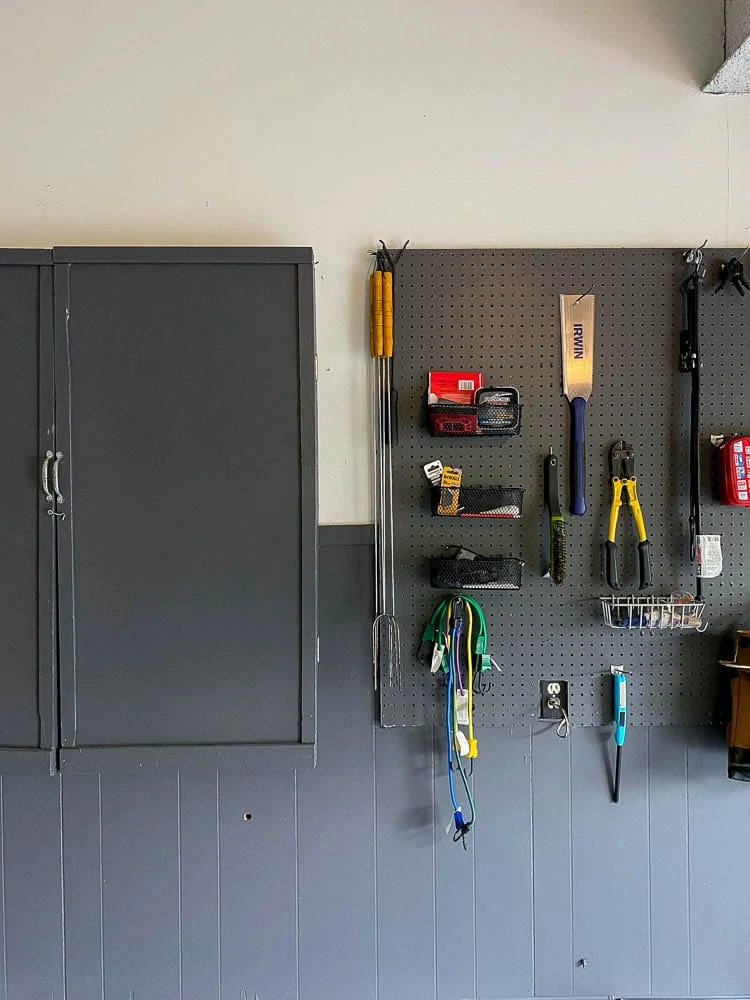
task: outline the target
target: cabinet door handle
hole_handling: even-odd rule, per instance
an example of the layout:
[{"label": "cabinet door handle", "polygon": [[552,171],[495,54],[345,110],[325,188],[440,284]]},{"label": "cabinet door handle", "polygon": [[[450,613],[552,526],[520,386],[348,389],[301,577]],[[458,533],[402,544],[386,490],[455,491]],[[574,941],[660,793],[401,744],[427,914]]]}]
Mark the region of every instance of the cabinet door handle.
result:
[{"label": "cabinet door handle", "polygon": [[60,461],[63,457],[63,453],[59,451],[55,453],[52,471],[52,476],[53,488],[57,501],[61,503],[65,501],[60,491],[59,484],[59,465]]},{"label": "cabinet door handle", "polygon": [[41,475],[42,487],[47,501],[51,502],[55,499],[49,489],[48,470],[50,461],[55,457],[51,450],[47,450],[42,466]]}]

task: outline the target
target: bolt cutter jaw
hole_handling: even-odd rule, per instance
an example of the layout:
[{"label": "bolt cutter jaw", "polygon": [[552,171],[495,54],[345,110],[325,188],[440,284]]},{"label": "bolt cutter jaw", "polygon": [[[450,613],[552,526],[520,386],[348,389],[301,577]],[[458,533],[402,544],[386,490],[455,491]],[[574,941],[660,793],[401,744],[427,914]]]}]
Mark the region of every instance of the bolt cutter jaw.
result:
[{"label": "bolt cutter jaw", "polygon": [[610,478],[629,479],[633,477],[635,473],[635,451],[633,446],[620,439],[611,446],[609,457]]}]

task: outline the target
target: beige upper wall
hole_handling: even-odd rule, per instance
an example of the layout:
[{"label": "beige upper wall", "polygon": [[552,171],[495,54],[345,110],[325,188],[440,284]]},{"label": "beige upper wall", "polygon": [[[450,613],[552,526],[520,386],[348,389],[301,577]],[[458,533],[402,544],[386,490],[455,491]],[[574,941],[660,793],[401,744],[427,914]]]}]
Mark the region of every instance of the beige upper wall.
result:
[{"label": "beige upper wall", "polygon": [[701,96],[696,92],[722,60],[721,0],[428,0],[263,0],[95,0],[0,0],[0,86],[2,142],[0,161],[1,242],[7,246],[76,243],[311,244],[316,250],[320,384],[321,519],[326,523],[369,519],[368,372],[363,319],[367,248],[380,236],[395,243],[408,236],[416,246],[693,245],[750,243],[750,99]]}]

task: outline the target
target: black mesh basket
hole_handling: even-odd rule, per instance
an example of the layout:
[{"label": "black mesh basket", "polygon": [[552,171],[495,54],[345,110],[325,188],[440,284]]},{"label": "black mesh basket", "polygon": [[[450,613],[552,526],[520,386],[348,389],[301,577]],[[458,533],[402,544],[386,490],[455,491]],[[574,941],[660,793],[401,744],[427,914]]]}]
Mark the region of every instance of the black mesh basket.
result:
[{"label": "black mesh basket", "polygon": [[519,435],[521,428],[521,403],[482,403],[478,405],[446,404],[428,405],[428,421],[432,436],[508,436]]},{"label": "black mesh basket", "polygon": [[449,488],[444,489],[438,486],[431,489],[432,515],[445,516],[485,518],[521,518],[524,490],[516,488],[492,487],[461,487],[456,490]]},{"label": "black mesh basket", "polygon": [[519,590],[521,586],[523,563],[518,559],[507,557],[482,559],[431,558],[430,563],[430,586],[437,589],[478,589]]}]

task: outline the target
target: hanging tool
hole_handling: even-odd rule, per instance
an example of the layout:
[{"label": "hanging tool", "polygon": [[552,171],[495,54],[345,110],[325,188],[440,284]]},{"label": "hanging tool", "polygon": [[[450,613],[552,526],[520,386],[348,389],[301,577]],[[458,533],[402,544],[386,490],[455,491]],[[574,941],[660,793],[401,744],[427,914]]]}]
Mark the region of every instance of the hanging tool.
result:
[{"label": "hanging tool", "polygon": [[728,281],[740,295],[744,297],[746,290],[750,290],[750,285],[745,276],[742,260],[747,250],[739,258],[733,257],[728,261],[722,262],[720,272],[720,282],[715,291],[718,292],[723,290],[726,286]]},{"label": "hanging tool", "polygon": [[392,445],[397,441],[397,398],[393,387],[392,364],[394,337],[393,279],[395,267],[405,246],[394,258],[381,240],[381,250],[375,252],[375,266],[370,279],[370,354],[373,359],[374,459],[376,533],[376,612],[372,627],[374,684],[377,689],[381,665],[385,666],[390,686],[401,686],[401,665],[400,632],[395,610],[393,479]]},{"label": "hanging tool", "polygon": [[547,571],[544,577],[551,577],[556,585],[560,586],[564,581],[566,574],[566,543],[565,522],[560,509],[558,478],[559,459],[552,452],[550,447],[550,452],[545,461],[544,469],[545,473],[545,503],[549,520],[549,529]]},{"label": "hanging tool", "polygon": [[[468,699],[472,681],[468,681],[468,690],[464,688],[460,667],[461,638],[464,621],[464,601],[459,597],[451,602],[448,651],[448,670],[446,704],[446,729],[449,788],[453,813],[453,839],[455,843],[460,842],[466,851],[466,838],[473,828],[476,818],[476,810],[472,794],[461,758],[463,752],[468,757],[470,752],[468,742],[459,729],[459,713],[458,702],[459,696]],[[468,818],[464,816],[463,809],[457,799],[454,780],[454,770],[458,772],[461,779],[469,808]]]},{"label": "hanging tool", "polygon": [[[473,716],[473,696],[485,690],[477,678],[497,665],[487,651],[487,637],[485,616],[480,605],[473,598],[454,596],[440,602],[423,632],[418,658],[430,664],[432,674],[442,671],[446,676],[446,700],[445,717],[449,787],[453,818],[448,830],[453,832],[453,840],[467,849],[466,838],[473,828],[476,820],[476,810],[468,778],[473,772],[473,764],[478,755],[478,742],[475,735]],[[465,815],[457,797],[454,777],[457,772],[460,777],[468,805],[468,815]],[[462,761],[463,756],[471,761],[471,769],[467,774]]]},{"label": "hanging tool", "polygon": [[570,512],[578,516],[586,513],[585,486],[586,477],[585,464],[585,417],[586,403],[592,392],[595,297],[588,292],[581,295],[561,295],[562,370],[563,374],[563,390],[570,404],[570,461],[571,493]]},{"label": "hanging tool", "polygon": [[627,684],[626,673],[622,667],[612,667],[614,690],[614,739],[616,747],[615,777],[613,795],[613,802],[618,804],[620,797],[622,750],[625,742],[627,723]]},{"label": "hanging tool", "polygon": [[645,590],[651,586],[652,579],[650,557],[650,544],[648,540],[641,508],[637,495],[637,480],[635,474],[635,454],[633,446],[620,439],[611,446],[609,457],[609,465],[612,488],[612,498],[609,516],[608,536],[605,545],[606,581],[612,590],[620,590],[620,585],[616,534],[620,509],[624,503],[630,509],[635,525],[638,538],[639,568],[639,590]]},{"label": "hanging tool", "polygon": [[701,359],[699,330],[700,296],[705,270],[703,266],[703,246],[687,252],[682,256],[689,268],[689,273],[680,286],[683,314],[683,328],[680,339],[679,372],[691,374],[690,435],[690,471],[689,475],[690,491],[689,525],[690,541],[690,562],[697,568],[696,597],[699,602],[702,596],[702,585],[699,561],[699,537],[701,533],[700,484],[700,379]]}]

